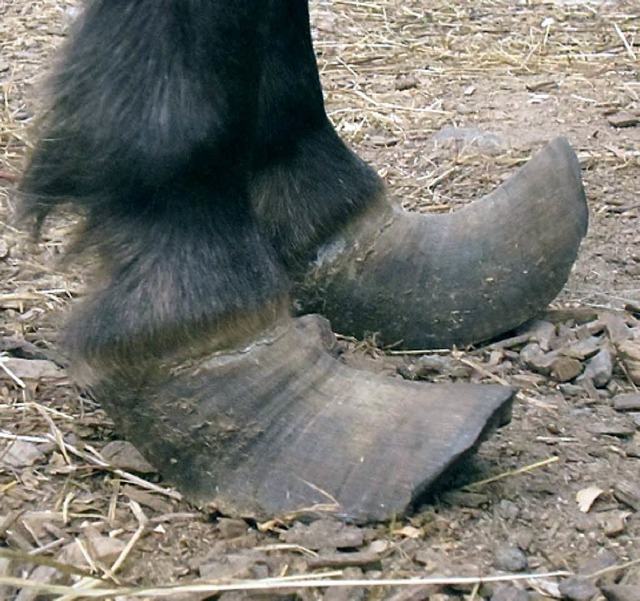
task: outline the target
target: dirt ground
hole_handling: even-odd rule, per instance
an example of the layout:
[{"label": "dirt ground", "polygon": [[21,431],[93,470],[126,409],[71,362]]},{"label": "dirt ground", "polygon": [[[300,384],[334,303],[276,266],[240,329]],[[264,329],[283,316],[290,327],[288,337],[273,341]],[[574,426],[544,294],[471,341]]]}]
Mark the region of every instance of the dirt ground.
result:
[{"label": "dirt ground", "polygon": [[[38,100],[37,88],[73,15],[74,3],[62,0],[0,0],[0,433],[0,599],[77,598],[109,588],[108,598],[218,599],[213,592],[178,587],[200,581],[248,582],[267,587],[259,591],[216,593],[224,599],[439,600],[541,601],[545,599],[640,601],[640,369],[640,85],[640,8],[636,0],[481,0],[446,3],[429,0],[317,0],[312,3],[316,47],[331,117],[339,131],[386,178],[392,195],[413,211],[447,211],[478,198],[495,187],[554,135],[566,135],[580,157],[590,212],[590,229],[569,282],[546,316],[502,340],[483,347],[404,355],[377,349],[373,343],[342,339],[346,362],[399,377],[448,381],[506,382],[521,388],[512,422],[486,442],[457,487],[416,508],[414,515],[394,523],[359,528],[331,522],[254,524],[200,513],[136,462],[130,451],[113,454],[118,435],[99,406],[70,384],[54,342],[66,309],[83,291],[82,270],[58,264],[70,223],[60,218],[36,245],[12,225],[16,186]],[[300,583],[304,578],[367,581],[350,587]],[[446,583],[406,582],[410,579],[438,577]],[[46,590],[39,592],[28,583],[41,582]],[[134,592],[130,587],[167,586]]]}]

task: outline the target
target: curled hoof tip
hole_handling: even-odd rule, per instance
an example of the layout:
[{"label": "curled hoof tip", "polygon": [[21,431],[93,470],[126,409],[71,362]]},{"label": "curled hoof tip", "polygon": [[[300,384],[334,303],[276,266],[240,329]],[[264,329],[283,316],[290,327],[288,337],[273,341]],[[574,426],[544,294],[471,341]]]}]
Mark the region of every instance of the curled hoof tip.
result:
[{"label": "curled hoof tip", "polygon": [[381,203],[350,223],[318,251],[318,258],[298,280],[295,295],[304,312],[319,312],[328,317],[338,332],[361,337],[367,332],[378,332],[381,342],[392,343],[399,341],[407,348],[438,348],[477,343],[497,337],[541,313],[564,286],[587,228],[588,214],[577,157],[565,138],[556,138],[494,192],[458,211],[441,215],[410,214]]}]

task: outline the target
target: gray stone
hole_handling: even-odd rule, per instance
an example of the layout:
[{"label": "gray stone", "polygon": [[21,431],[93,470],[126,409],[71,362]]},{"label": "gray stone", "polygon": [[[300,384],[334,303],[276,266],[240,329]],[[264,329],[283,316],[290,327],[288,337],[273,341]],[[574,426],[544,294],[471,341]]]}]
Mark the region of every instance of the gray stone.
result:
[{"label": "gray stone", "polygon": [[623,423],[609,422],[603,423],[598,422],[587,425],[587,431],[595,435],[600,436],[604,435],[617,437],[620,438],[631,438],[636,432],[636,428],[631,425]]},{"label": "gray stone", "polygon": [[514,520],[520,515],[520,510],[516,504],[508,500],[504,499],[500,501],[499,508],[500,515],[505,519],[510,520]]},{"label": "gray stone", "polygon": [[[13,375],[23,380],[41,381],[66,380],[65,372],[54,363],[46,360],[30,359],[26,359],[11,357],[2,357],[1,360],[4,368]],[[0,379],[11,379],[11,377],[5,370],[0,370]]]},{"label": "gray stone", "polygon": [[612,378],[613,370],[613,359],[611,351],[606,348],[602,348],[595,356],[589,360],[581,378],[587,379],[591,380],[596,388],[604,388]]},{"label": "gray stone", "polygon": [[504,544],[497,548],[494,559],[494,566],[498,569],[511,572],[519,572],[528,568],[528,561],[526,556],[522,550],[518,547],[510,544]]},{"label": "gray stone", "polygon": [[551,350],[551,343],[556,336],[556,327],[553,323],[543,320],[534,320],[528,327],[527,332],[530,333],[530,340],[537,343],[544,352]]},{"label": "gray stone", "polygon": [[571,577],[562,581],[559,586],[559,590],[563,597],[571,601],[591,601],[596,598],[600,591],[591,581],[583,577]]},{"label": "gray stone", "polygon": [[[614,566],[620,562],[620,560],[618,556],[610,550],[606,549],[600,549],[597,554],[584,560],[578,567],[578,573],[586,576]],[[615,577],[615,573],[611,573],[611,577]]]},{"label": "gray stone", "polygon": [[521,358],[527,367],[533,371],[548,376],[551,374],[553,364],[556,360],[558,356],[557,352],[544,353],[537,343],[531,343],[523,348],[520,354]]},{"label": "gray stone", "polygon": [[362,529],[331,520],[318,520],[308,525],[298,522],[290,529],[282,533],[280,537],[285,543],[294,544],[313,550],[323,549],[360,548],[364,543],[363,533]]},{"label": "gray stone", "polygon": [[604,323],[611,341],[614,345],[631,338],[632,336],[632,331],[627,325],[624,317],[618,313],[606,312],[600,316],[601,321]]},{"label": "gray stone", "polygon": [[580,386],[573,384],[560,384],[559,388],[563,395],[567,397],[581,397],[584,393],[584,388]]},{"label": "gray stone", "polygon": [[615,396],[612,400],[612,404],[614,409],[618,411],[640,411],[640,394],[636,393],[626,393]]},{"label": "gray stone", "polygon": [[635,482],[630,480],[619,479],[614,483],[613,488],[614,496],[620,501],[632,508],[636,511],[640,511],[640,485]]},{"label": "gray stone", "polygon": [[620,112],[613,115],[610,115],[607,119],[610,125],[616,128],[621,128],[634,127],[640,123],[640,118],[636,115],[631,113],[625,112]]},{"label": "gray stone", "polygon": [[591,336],[587,338],[579,341],[567,347],[560,350],[561,354],[575,359],[582,360],[592,357],[601,349],[601,340],[597,337]]},{"label": "gray stone", "polygon": [[43,452],[34,443],[19,440],[10,441],[4,449],[0,445],[0,466],[4,466],[12,468],[19,468],[31,466],[43,456]]},{"label": "gray stone", "polygon": [[633,585],[613,584],[611,585],[603,586],[602,591],[607,600],[608,601],[637,601],[640,597],[640,585]]},{"label": "gray stone", "polygon": [[529,601],[530,597],[528,592],[511,585],[503,585],[496,589],[496,590],[491,597],[491,601]]}]

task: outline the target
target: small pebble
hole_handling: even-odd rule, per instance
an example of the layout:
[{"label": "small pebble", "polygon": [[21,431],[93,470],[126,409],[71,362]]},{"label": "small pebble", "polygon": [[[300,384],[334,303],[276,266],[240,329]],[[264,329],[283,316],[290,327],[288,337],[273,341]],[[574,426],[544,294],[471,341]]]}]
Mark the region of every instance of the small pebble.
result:
[{"label": "small pebble", "polygon": [[23,109],[18,109],[14,114],[14,119],[20,121],[24,121],[28,119],[32,116],[29,112]]},{"label": "small pebble", "polygon": [[235,538],[246,534],[249,528],[245,520],[220,517],[217,521],[218,530],[222,538],[227,539]]},{"label": "small pebble", "polygon": [[431,574],[436,570],[440,568],[442,563],[441,558],[436,552],[428,548],[422,548],[417,551],[414,558],[416,562],[425,566],[425,572]]},{"label": "small pebble", "polygon": [[[610,568],[621,562],[620,558],[610,550],[606,549],[600,549],[596,554],[585,559],[578,567],[578,574],[585,576]],[[599,583],[603,582],[614,583],[617,576],[616,571],[610,571],[604,573],[598,581]]]},{"label": "small pebble", "polygon": [[583,369],[582,363],[578,360],[570,357],[560,356],[551,363],[551,376],[556,380],[563,383],[568,382],[574,379],[582,373]]},{"label": "small pebble", "polygon": [[468,127],[458,127],[446,126],[435,134],[434,140],[440,143],[445,142],[456,144],[472,145],[485,150],[499,150],[504,147],[504,143],[497,135],[474,128]]},{"label": "small pebble", "polygon": [[584,372],[582,377],[591,380],[596,388],[604,388],[612,378],[613,370],[613,359],[611,351],[605,348],[599,351],[595,356],[590,359]]},{"label": "small pebble", "polygon": [[639,587],[636,585],[613,584],[611,585],[603,586],[602,590],[606,597],[607,601],[638,601],[639,595],[638,591]]},{"label": "small pebble", "polygon": [[395,85],[395,89],[401,91],[416,88],[420,85],[419,81],[415,76],[403,74],[401,74],[396,77]]},{"label": "small pebble", "polygon": [[612,400],[612,404],[614,409],[618,411],[640,411],[640,394],[636,393],[627,393],[623,394],[616,395]]},{"label": "small pebble", "polygon": [[611,538],[616,537],[624,533],[626,529],[626,519],[629,513],[613,512],[608,512],[605,514],[601,514],[598,518],[605,535],[606,536]]},{"label": "small pebble", "polygon": [[522,349],[521,354],[521,359],[529,369],[546,376],[550,375],[554,361],[556,361],[557,355],[555,352],[543,353],[539,346],[535,343],[531,343]]},{"label": "small pebble", "polygon": [[239,579],[245,579],[251,577],[251,569],[255,564],[257,560],[256,555],[250,552],[242,552],[244,553],[228,554],[217,559],[208,560],[199,567],[199,573],[202,578],[209,580],[230,579],[234,578]]},{"label": "small pebble", "polygon": [[640,444],[630,443],[630,444],[626,446],[625,450],[626,454],[627,457],[632,458],[640,458]]},{"label": "small pebble", "polygon": [[505,519],[510,520],[515,520],[520,513],[520,511],[517,505],[509,500],[504,499],[500,501],[499,508],[500,515]]},{"label": "small pebble", "polygon": [[632,437],[635,433],[636,428],[625,423],[620,423],[608,422],[606,423],[594,423],[587,426],[587,431],[597,436],[607,435],[608,436],[612,436],[620,438],[627,438]]},{"label": "small pebble", "polygon": [[142,455],[130,442],[116,440],[110,442],[104,446],[101,452],[103,458],[113,467],[129,471],[140,473],[153,473],[156,471],[154,467],[150,465]]},{"label": "small pebble", "polygon": [[601,320],[605,325],[609,338],[615,345],[622,341],[629,340],[632,336],[632,331],[627,325],[625,317],[617,313],[607,312],[599,316]]},{"label": "small pebble", "polygon": [[496,550],[494,561],[494,566],[498,569],[511,572],[519,572],[525,570],[528,566],[528,561],[526,556],[522,550],[514,545],[504,544]]},{"label": "small pebble", "polygon": [[546,352],[550,350],[552,341],[556,338],[556,326],[548,321],[540,320],[534,320],[528,329],[531,334],[530,340],[538,343],[541,349]]},{"label": "small pebble", "polygon": [[362,529],[342,523],[329,520],[317,520],[308,525],[296,522],[294,526],[280,535],[281,540],[286,543],[299,545],[313,550],[324,549],[357,548],[362,547],[364,542]]},{"label": "small pebble", "polygon": [[308,558],[307,562],[310,569],[319,569],[323,568],[338,569],[351,566],[356,567],[363,567],[372,566],[381,567],[381,559],[379,554],[372,552],[367,551],[363,552],[336,552],[324,553],[317,556]]},{"label": "small pebble", "polygon": [[420,358],[415,365],[416,376],[419,377],[427,376],[431,374],[435,374],[443,372],[447,367],[448,362],[446,358],[433,355],[427,355]]},{"label": "small pebble", "polygon": [[[440,587],[433,585],[425,585],[423,586],[414,586],[401,588],[398,592],[389,597],[385,597],[385,601],[424,601],[433,599]],[[326,595],[322,601],[327,601],[328,597]],[[352,601],[351,597],[347,597],[346,601]],[[372,597],[366,597],[370,599]]]},{"label": "small pebble", "polygon": [[529,92],[540,92],[554,90],[558,88],[558,84],[556,81],[549,79],[539,81],[526,84],[525,87]]},{"label": "small pebble", "polygon": [[640,123],[640,118],[633,114],[625,112],[621,112],[613,115],[610,115],[607,119],[610,125],[616,128],[620,128],[633,127]]},{"label": "small pebble", "polygon": [[580,386],[573,384],[560,384],[559,389],[563,395],[569,397],[578,397],[584,394],[584,389]]},{"label": "small pebble", "polygon": [[[534,536],[532,532],[528,530],[521,530],[521,531],[513,533],[512,538],[512,543],[517,547],[523,551],[527,551],[530,550],[534,540]],[[532,567],[529,561],[529,568]]]},{"label": "small pebble", "polygon": [[559,586],[559,590],[564,599],[571,601],[593,601],[600,592],[598,588],[588,579],[581,577],[571,577],[562,581]]}]

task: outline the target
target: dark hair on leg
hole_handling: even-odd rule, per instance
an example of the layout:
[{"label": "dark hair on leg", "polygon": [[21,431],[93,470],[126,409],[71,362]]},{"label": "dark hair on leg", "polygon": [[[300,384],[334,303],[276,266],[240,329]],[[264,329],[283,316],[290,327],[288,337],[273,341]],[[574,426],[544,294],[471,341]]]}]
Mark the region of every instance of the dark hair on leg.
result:
[{"label": "dark hair on leg", "polygon": [[41,120],[38,138],[22,182],[23,216],[34,218],[38,226],[55,208],[66,203],[85,217],[78,231],[74,251],[96,250],[105,284],[89,297],[69,328],[68,343],[75,356],[91,358],[136,351],[163,352],[184,342],[183,337],[211,337],[211,331],[241,315],[262,312],[284,294],[286,283],[269,247],[258,232],[248,200],[247,173],[256,118],[257,84],[260,72],[266,0],[241,0],[230,4],[222,0],[92,0],[73,31],[50,83],[51,104]]},{"label": "dark hair on leg", "polygon": [[312,43],[307,2],[302,0],[272,0],[263,71],[260,86],[258,119],[251,188],[253,205],[261,225],[284,260],[290,264],[304,263],[320,243],[336,231],[352,216],[359,213],[379,199],[383,191],[382,182],[375,172],[346,146],[336,133],[325,112],[322,90]]}]

